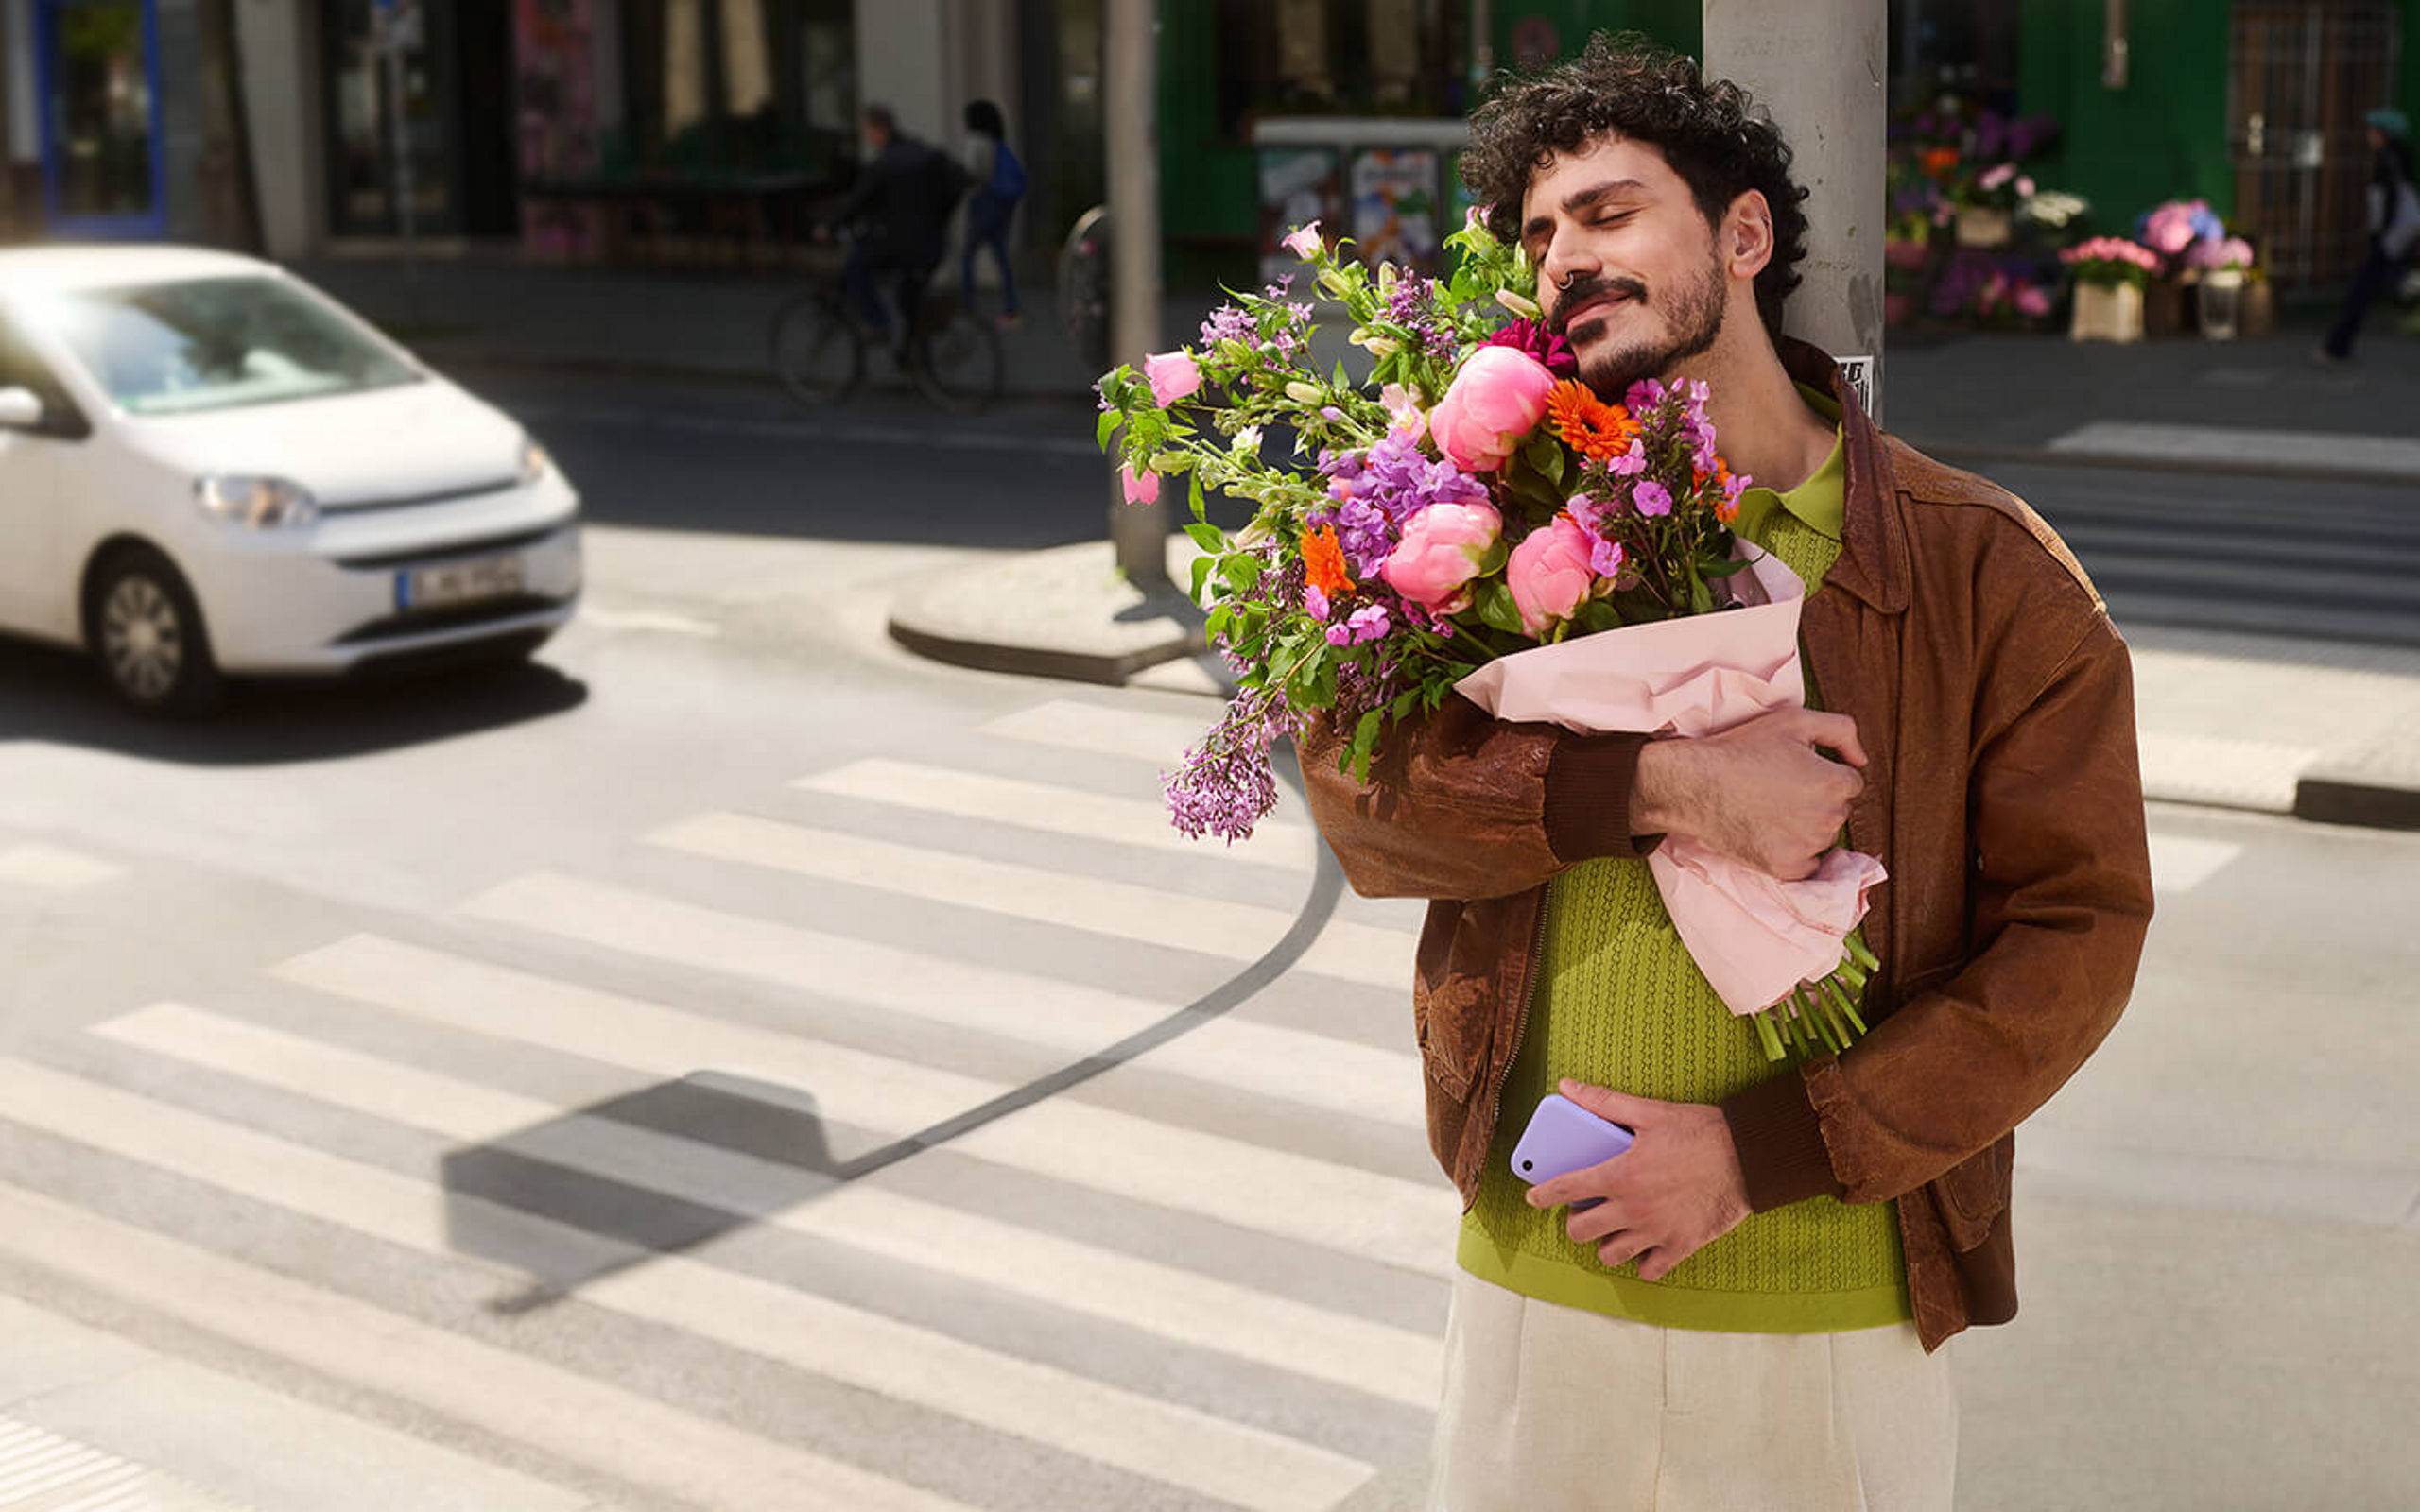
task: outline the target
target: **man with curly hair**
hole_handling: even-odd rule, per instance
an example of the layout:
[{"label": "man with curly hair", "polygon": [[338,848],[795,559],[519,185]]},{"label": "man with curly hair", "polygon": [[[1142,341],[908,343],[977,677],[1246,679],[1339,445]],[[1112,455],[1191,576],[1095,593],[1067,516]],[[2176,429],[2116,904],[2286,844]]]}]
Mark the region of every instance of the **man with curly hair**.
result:
[{"label": "man with curly hair", "polygon": [[[1956,1468],[1957,1407],[1941,1345],[1968,1325],[2006,1322],[2016,1308],[2009,1206],[2014,1127],[2060,1088],[2108,1032],[2129,994],[2152,905],[2127,651],[2087,579],[2050,529],[2016,498],[1881,434],[1826,355],[1781,334],[1806,224],[1784,138],[1737,88],[1636,40],[1598,39],[1579,60],[1505,88],[1477,114],[1463,171],[1497,234],[1528,250],[1550,323],[1566,334],[1591,387],[1614,401],[1639,378],[1703,380],[1728,463],[1754,477],[1736,527],[1808,582],[1803,625],[1809,702],[1699,740],[1590,734],[1494,720],[1461,699],[1407,730],[1363,782],[1339,770],[1340,730],[1322,725],[1301,738],[1311,808],[1357,891],[1430,900],[1414,989],[1433,1148],[1463,1196],[1433,1503],[1442,1509],[1948,1508]],[[1890,868],[1864,927],[1882,962],[1863,1006],[1872,1032],[1843,1053],[1776,1065],[1707,985],[1671,927],[1643,857],[1667,834],[1685,834],[1786,879],[1806,877],[1841,836]],[[1556,1090],[1636,1136],[1626,1154],[1531,1187],[1511,1170],[1511,1148],[1542,1095]]]}]

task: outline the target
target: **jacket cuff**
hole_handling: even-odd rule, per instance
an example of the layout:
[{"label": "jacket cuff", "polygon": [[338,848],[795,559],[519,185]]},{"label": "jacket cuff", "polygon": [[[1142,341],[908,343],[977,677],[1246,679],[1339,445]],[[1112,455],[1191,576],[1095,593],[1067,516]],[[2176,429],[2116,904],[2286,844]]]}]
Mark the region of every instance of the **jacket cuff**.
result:
[{"label": "jacket cuff", "polygon": [[1748,1088],[1720,1103],[1736,1146],[1752,1211],[1761,1212],[1819,1195],[1840,1196],[1845,1188],[1834,1174],[1804,1075],[1792,1070]]},{"label": "jacket cuff", "polygon": [[1636,856],[1652,850],[1662,835],[1638,836],[1631,833],[1630,809],[1639,755],[1649,737],[1641,733],[1568,736],[1557,742],[1546,774],[1542,818],[1547,841],[1558,859],[1567,864],[1606,856]]}]

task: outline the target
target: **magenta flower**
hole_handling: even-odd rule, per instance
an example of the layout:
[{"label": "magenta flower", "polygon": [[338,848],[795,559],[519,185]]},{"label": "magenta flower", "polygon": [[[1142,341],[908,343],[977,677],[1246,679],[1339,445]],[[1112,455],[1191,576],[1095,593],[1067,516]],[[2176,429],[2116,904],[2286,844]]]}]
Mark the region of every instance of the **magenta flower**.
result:
[{"label": "magenta flower", "polygon": [[1340,647],[1369,643],[1383,639],[1392,627],[1386,607],[1373,604],[1356,610],[1343,622],[1328,626],[1324,635],[1330,644]]},{"label": "magenta flower", "polygon": [[1119,474],[1125,501],[1131,505],[1149,505],[1157,501],[1160,490],[1160,478],[1156,472],[1147,470],[1137,473],[1129,464],[1120,464]]},{"label": "magenta flower", "polygon": [[1323,622],[1328,619],[1331,610],[1330,602],[1325,593],[1315,584],[1305,584],[1304,591],[1304,606],[1306,612],[1314,619]]},{"label": "magenta flower", "polygon": [[1507,347],[1526,353],[1538,361],[1558,378],[1573,377],[1578,371],[1578,360],[1564,335],[1547,328],[1542,321],[1519,319],[1508,324],[1491,335],[1482,345]]},{"label": "magenta flower", "polygon": [[1294,231],[1282,240],[1282,245],[1305,262],[1314,259],[1322,249],[1319,220],[1315,219]]},{"label": "magenta flower", "polygon": [[1669,516],[1673,507],[1673,499],[1668,489],[1661,483],[1649,479],[1636,484],[1633,493],[1633,501],[1640,515],[1651,517]]}]

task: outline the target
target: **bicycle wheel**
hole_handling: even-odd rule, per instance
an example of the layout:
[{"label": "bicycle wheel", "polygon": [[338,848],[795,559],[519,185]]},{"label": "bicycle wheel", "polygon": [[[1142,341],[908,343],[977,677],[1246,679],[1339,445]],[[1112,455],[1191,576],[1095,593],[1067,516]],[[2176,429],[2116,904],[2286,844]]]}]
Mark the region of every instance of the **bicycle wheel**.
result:
[{"label": "bicycle wheel", "polygon": [[[925,330],[908,366],[911,379],[936,406],[950,413],[972,413],[985,408],[998,397],[1004,382],[1005,358],[997,333],[950,299],[945,309],[930,308]],[[934,295],[932,304],[942,304],[942,298]]]},{"label": "bicycle wheel", "polygon": [[1096,207],[1080,217],[1067,237],[1059,258],[1057,298],[1063,328],[1089,369],[1098,371],[1109,365],[1112,227],[1105,207]]},{"label": "bicycle wheel", "polygon": [[769,356],[775,374],[793,397],[809,405],[836,404],[847,399],[863,378],[864,351],[844,312],[823,290],[810,290],[792,299],[775,315],[769,332]]}]

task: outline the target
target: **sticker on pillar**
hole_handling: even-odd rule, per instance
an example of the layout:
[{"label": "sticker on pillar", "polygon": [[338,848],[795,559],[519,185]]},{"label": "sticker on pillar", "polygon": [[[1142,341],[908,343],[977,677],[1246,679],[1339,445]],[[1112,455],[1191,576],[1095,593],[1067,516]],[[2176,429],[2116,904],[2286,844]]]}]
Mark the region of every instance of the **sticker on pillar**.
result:
[{"label": "sticker on pillar", "polygon": [[1875,415],[1876,399],[1876,357],[1870,355],[1853,355],[1837,358],[1837,362],[1844,376],[1847,386],[1856,397],[1859,407],[1869,416]]}]

